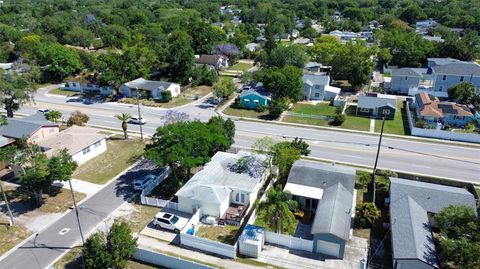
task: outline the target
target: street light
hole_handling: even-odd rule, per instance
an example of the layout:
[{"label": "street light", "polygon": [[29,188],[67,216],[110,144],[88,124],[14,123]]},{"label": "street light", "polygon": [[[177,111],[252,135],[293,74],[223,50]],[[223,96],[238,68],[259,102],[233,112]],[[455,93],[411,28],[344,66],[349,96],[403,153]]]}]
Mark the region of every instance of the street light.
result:
[{"label": "street light", "polygon": [[385,117],[385,113],[382,118],[382,124],[381,131],[378,144],[375,162],[373,172],[372,178],[373,188],[373,202],[375,205],[376,193],[375,176],[377,167],[380,150],[381,146],[384,129]]},{"label": "street light", "polygon": [[140,106],[139,99],[139,94],[138,87],[136,87],[136,91],[137,105],[139,121],[140,131],[141,139],[143,142],[143,137],[142,122]]}]

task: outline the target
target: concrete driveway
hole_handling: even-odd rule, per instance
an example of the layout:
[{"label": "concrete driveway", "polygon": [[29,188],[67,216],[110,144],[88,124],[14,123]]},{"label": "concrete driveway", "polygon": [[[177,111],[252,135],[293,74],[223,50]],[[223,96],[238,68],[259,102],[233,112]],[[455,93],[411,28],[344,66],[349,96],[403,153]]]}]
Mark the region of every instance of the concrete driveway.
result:
[{"label": "concrete driveway", "polygon": [[140,233],[141,235],[160,240],[165,242],[177,244],[180,244],[180,239],[179,235],[171,231],[164,229],[158,229],[154,227],[152,222],[150,222]]}]

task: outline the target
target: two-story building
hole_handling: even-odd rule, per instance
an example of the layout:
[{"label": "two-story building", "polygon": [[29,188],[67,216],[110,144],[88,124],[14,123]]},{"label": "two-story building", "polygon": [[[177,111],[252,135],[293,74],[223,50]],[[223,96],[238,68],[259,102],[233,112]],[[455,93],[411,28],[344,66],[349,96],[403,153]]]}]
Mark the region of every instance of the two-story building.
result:
[{"label": "two-story building", "polygon": [[138,91],[139,96],[143,98],[152,98],[155,100],[162,100],[162,92],[169,91],[172,97],[177,97],[180,93],[180,85],[176,83],[161,81],[156,81],[146,80],[143,78],[139,78],[132,81],[123,84],[120,88],[121,93],[128,97],[136,96]]},{"label": "two-story building", "polygon": [[336,87],[330,86],[330,76],[326,74],[322,73],[310,73],[308,72],[303,75],[303,99],[307,101],[331,101],[335,99],[338,95],[342,89]]},{"label": "two-story building", "polygon": [[[417,88],[420,86],[420,82],[423,76],[422,71],[416,68],[405,67],[405,68],[392,69],[392,77],[390,85],[388,92],[396,94],[408,94],[409,90]],[[425,73],[427,71],[425,68]]]},{"label": "two-story building", "polygon": [[440,65],[436,65],[431,67],[432,77],[432,90],[435,92],[447,92],[448,94],[448,89],[458,84],[463,82],[467,82],[472,83],[478,90],[480,87],[480,65],[476,63],[472,62],[454,62],[448,64]]},{"label": "two-story building", "polygon": [[459,104],[452,102],[441,102],[438,98],[425,92],[415,95],[415,106],[417,118],[423,120],[429,124],[433,127],[438,127],[446,124],[457,127],[464,127],[469,121],[473,119],[473,115],[468,107],[464,105]]}]

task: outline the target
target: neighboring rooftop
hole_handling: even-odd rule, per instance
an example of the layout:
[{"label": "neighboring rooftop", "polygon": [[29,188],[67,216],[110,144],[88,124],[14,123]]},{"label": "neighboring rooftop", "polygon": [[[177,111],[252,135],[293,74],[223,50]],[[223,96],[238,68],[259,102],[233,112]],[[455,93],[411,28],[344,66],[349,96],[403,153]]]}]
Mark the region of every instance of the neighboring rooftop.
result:
[{"label": "neighboring rooftop", "polygon": [[138,89],[151,91],[158,88],[162,88],[166,89],[170,87],[170,85],[174,84],[174,83],[162,81],[158,81],[146,80],[143,78],[139,78],[134,80],[133,80],[124,84],[126,86],[130,88],[131,89]]},{"label": "neighboring rooftop", "polygon": [[223,201],[227,194],[229,194],[231,190],[240,190],[248,192],[253,191],[257,184],[266,172],[266,165],[261,175],[251,176],[254,174],[246,172],[240,173],[231,168],[236,164],[238,159],[245,156],[251,156],[259,160],[259,163],[266,158],[262,155],[252,155],[252,153],[241,151],[236,154],[224,152],[217,152],[203,168],[202,170],[198,172],[176,193],[177,196],[188,197],[202,201],[211,201],[214,199],[219,202]]},{"label": "neighboring rooftop", "polygon": [[0,134],[5,137],[17,139],[28,137],[41,128],[45,126],[51,126],[58,127],[58,124],[51,122],[46,120],[45,115],[41,113],[37,113],[23,118],[7,118],[8,124],[0,127]]},{"label": "neighboring rooftop", "polygon": [[472,62],[453,62],[455,63],[451,63],[442,65],[436,65],[432,67],[433,72],[437,73],[438,74],[453,75],[466,76],[464,77],[471,76],[480,76],[480,65],[476,63]]},{"label": "neighboring rooftop", "polygon": [[66,148],[71,155],[73,155],[103,139],[106,138],[106,135],[100,133],[100,130],[88,127],[82,127],[74,125],[63,131],[49,137],[44,140],[37,142],[38,145],[44,149],[48,156],[53,156],[59,153],[62,149]]},{"label": "neighboring rooftop", "polygon": [[380,107],[388,106],[396,109],[397,104],[397,100],[395,95],[382,94],[378,93],[366,93],[366,94],[358,96],[358,101],[357,106],[360,108],[365,108],[374,109]]},{"label": "neighboring rooftop", "polygon": [[[356,173],[355,169],[347,167],[325,164],[303,160],[299,160],[294,163],[290,172],[285,189],[289,191],[289,184],[293,184],[293,187],[300,186],[315,188],[323,193],[316,210],[311,232],[313,234],[332,234],[344,240],[348,240],[350,231],[353,196]],[[296,195],[302,196],[304,193],[296,193]]]},{"label": "neighboring rooftop", "polygon": [[438,65],[444,65],[452,63],[457,63],[462,61],[456,59],[450,58],[427,58],[428,64],[429,62],[429,67],[432,67]]},{"label": "neighboring rooftop", "polygon": [[448,115],[467,116],[473,116],[469,108],[465,105],[458,104],[454,102],[445,102],[441,101],[436,97],[425,92],[423,92],[415,95],[415,101],[419,108],[421,115],[425,117],[434,117],[439,118],[444,117]]},{"label": "neighboring rooftop", "polygon": [[329,75],[323,74],[309,73],[305,73],[303,76],[303,82],[311,86],[316,85],[328,85],[330,80],[330,79]]},{"label": "neighboring rooftop", "polygon": [[196,63],[201,64],[213,65],[213,66],[217,65],[218,61],[222,59],[222,58],[226,58],[225,56],[221,55],[210,55],[202,54],[202,55],[195,59]]},{"label": "neighboring rooftop", "polygon": [[429,220],[429,213],[438,213],[446,207],[450,205],[466,205],[475,209],[476,207],[474,196],[466,190],[462,188],[441,185],[396,178],[390,178],[390,218],[392,238],[393,259],[417,259],[438,269],[438,261],[436,253],[434,241]]},{"label": "neighboring rooftop", "polygon": [[417,70],[413,68],[406,67],[404,68],[392,69],[392,76],[401,76],[418,77],[422,77],[422,73]]}]

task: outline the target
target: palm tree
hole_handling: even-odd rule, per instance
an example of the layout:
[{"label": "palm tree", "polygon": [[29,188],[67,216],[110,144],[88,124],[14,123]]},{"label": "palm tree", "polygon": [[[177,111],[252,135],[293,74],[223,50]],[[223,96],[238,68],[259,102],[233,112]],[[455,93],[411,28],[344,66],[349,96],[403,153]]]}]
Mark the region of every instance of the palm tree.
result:
[{"label": "palm tree", "polygon": [[55,123],[57,123],[58,119],[60,119],[62,117],[62,113],[56,110],[52,110],[45,114],[45,115],[47,119],[47,120],[51,121]]},{"label": "palm tree", "polygon": [[267,200],[259,204],[259,211],[265,212],[265,220],[270,226],[272,230],[277,233],[281,233],[287,231],[295,222],[295,218],[293,214],[290,209],[297,207],[297,202],[292,199],[292,194],[287,191],[283,191],[283,186],[280,184],[274,187],[267,191],[266,198],[267,196]]},{"label": "palm tree", "polygon": [[128,128],[127,121],[133,116],[129,113],[123,113],[115,115],[116,118],[122,122],[122,126],[121,124],[124,134],[124,139],[126,140],[128,137],[127,130],[127,126]]}]

